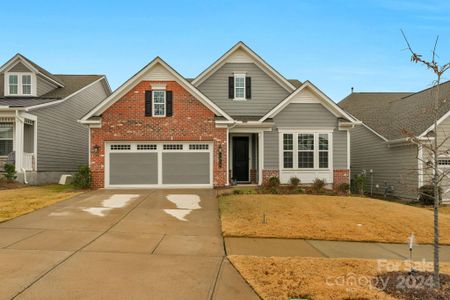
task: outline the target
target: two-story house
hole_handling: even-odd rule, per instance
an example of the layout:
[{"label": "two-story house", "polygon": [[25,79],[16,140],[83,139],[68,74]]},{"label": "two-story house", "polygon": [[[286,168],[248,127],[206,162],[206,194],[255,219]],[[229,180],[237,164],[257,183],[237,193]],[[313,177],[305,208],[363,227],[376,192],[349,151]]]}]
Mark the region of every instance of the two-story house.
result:
[{"label": "two-story house", "polygon": [[324,179],[329,185],[349,182],[350,144],[349,129],[358,122],[339,107],[309,81],[288,80],[243,43],[239,42],[194,79],[185,78],[159,57],[150,62],[80,120],[90,128],[90,164],[93,174],[95,187],[219,187],[235,183],[262,183],[272,176],[279,176],[282,183],[288,183],[291,177],[298,177],[302,183],[311,183],[317,178]]},{"label": "two-story house", "polygon": [[15,165],[19,181],[32,184],[58,182],[61,175],[73,173],[81,165],[88,165],[88,129],[76,121],[112,93],[104,75],[82,75],[52,74],[20,54],[17,54],[0,67],[0,171],[7,160]]}]

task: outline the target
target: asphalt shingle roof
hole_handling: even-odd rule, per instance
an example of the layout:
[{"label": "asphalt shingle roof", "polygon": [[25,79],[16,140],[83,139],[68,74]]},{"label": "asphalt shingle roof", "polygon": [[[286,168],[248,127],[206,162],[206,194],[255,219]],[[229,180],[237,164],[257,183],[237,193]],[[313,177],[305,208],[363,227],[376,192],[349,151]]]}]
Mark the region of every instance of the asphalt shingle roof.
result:
[{"label": "asphalt shingle roof", "polygon": [[[339,103],[341,107],[360,120],[388,140],[392,140],[405,137],[404,130],[417,136],[421,134],[433,124],[433,119],[434,97],[435,89],[430,88],[414,93],[410,92],[388,93],[353,93],[349,95]],[[440,90],[438,118],[444,116],[450,109],[450,81],[440,84]]]},{"label": "asphalt shingle roof", "polygon": [[23,107],[28,107],[51,102],[63,99],[79,90],[84,87],[103,77],[103,75],[66,75],[60,74],[58,75],[52,75],[60,79],[58,80],[64,81],[64,87],[57,88],[50,92],[46,94],[39,97],[26,98],[22,97],[0,97],[0,106]]}]

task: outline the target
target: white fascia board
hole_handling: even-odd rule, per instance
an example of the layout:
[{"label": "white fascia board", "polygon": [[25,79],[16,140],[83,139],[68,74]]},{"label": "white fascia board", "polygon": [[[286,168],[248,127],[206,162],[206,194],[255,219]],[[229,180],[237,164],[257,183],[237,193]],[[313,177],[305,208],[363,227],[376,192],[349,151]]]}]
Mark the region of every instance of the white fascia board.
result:
[{"label": "white fascia board", "polygon": [[191,84],[172,68],[159,57],[157,57],[153,60],[138,72],[129,79],[117,89],[108,97],[99,104],[80,120],[86,120],[95,115],[103,113],[106,109],[119,100],[124,95],[136,84],[141,77],[143,75],[158,63],[160,64],[176,78],[181,84],[185,88],[190,92],[201,102],[216,114],[225,117],[228,121],[233,121],[233,119],[215,104],[199,91],[196,87]]},{"label": "white fascia board", "polygon": [[322,101],[322,103],[331,113],[337,117],[344,117],[348,119],[352,123],[357,124],[358,120],[346,112],[342,109],[327,96],[309,81],[306,81],[305,83],[287,97],[258,121],[262,122],[268,118],[272,118],[285,108],[292,100],[295,96],[307,87],[311,88],[319,97]]},{"label": "white fascia board", "polygon": [[[450,111],[449,111],[441,117],[437,122],[437,125],[439,125],[446,119],[450,116]],[[434,124],[431,125],[431,126],[426,129],[423,133],[418,136],[420,137],[425,137],[428,133],[434,129]]]},{"label": "white fascia board", "polygon": [[72,97],[76,95],[95,84],[104,79],[105,79],[105,76],[102,76],[102,77],[87,85],[73,93],[66,97],[60,100],[52,101],[47,103],[31,106],[26,108],[27,112],[28,111],[41,108],[48,106],[55,105],[65,101]]},{"label": "white fascia board", "polygon": [[238,42],[237,44],[230,49],[224,54],[205,70],[196,77],[192,82],[193,86],[198,86],[214,73],[218,68],[220,68],[233,53],[240,48],[241,48],[253,58],[259,67],[273,79],[289,92],[293,92],[295,89],[295,87],[277,71],[266,62],[255,52],[242,42]]}]

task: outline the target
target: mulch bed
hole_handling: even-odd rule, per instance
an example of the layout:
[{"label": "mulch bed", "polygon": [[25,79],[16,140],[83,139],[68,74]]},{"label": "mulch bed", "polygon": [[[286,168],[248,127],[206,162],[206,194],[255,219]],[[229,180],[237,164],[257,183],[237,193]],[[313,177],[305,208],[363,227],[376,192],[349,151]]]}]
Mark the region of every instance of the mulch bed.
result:
[{"label": "mulch bed", "polygon": [[446,300],[450,299],[450,275],[444,274],[440,274],[441,288],[437,289],[432,288],[433,282],[433,274],[429,272],[415,272],[411,273],[405,272],[389,272],[379,275],[378,278],[376,287],[386,293],[398,299],[419,300],[427,299]]}]

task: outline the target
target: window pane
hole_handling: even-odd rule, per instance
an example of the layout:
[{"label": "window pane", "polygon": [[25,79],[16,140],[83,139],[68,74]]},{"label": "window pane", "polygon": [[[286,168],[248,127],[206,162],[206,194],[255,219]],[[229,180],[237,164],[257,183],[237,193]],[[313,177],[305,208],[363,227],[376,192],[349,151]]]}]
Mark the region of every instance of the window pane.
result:
[{"label": "window pane", "polygon": [[17,85],[18,83],[18,76],[16,75],[9,75],[9,84],[13,84]]},{"label": "window pane", "polygon": [[244,98],[244,88],[235,88],[235,98]]},{"label": "window pane", "polygon": [[293,150],[293,135],[291,134],[283,134],[283,149],[286,150]]},{"label": "window pane", "polygon": [[154,115],[158,116],[165,115],[164,106],[164,104],[156,104],[158,103],[154,104]]},{"label": "window pane", "polygon": [[319,134],[319,150],[328,150],[328,134]]},{"label": "window pane", "polygon": [[314,150],[314,135],[312,134],[299,134],[298,137],[298,149],[301,150]]},{"label": "window pane", "polygon": [[163,91],[154,91],[153,94],[153,99],[154,103],[164,103],[165,101],[165,92]]},{"label": "window pane", "polygon": [[323,151],[325,152],[319,152],[319,168],[328,168],[328,151]]},{"label": "window pane", "polygon": [[314,152],[298,152],[298,167],[301,168],[313,168],[314,166]]},{"label": "window pane", "polygon": [[286,168],[293,168],[293,152],[284,152],[283,161],[283,167]]},{"label": "window pane", "polygon": [[13,139],[13,124],[11,123],[0,123],[0,139]]},{"label": "window pane", "polygon": [[31,86],[29,85],[24,85],[23,84],[22,89],[24,95],[27,95],[31,94]]},{"label": "window pane", "polygon": [[13,141],[11,140],[0,140],[0,156],[6,156],[13,151]]},{"label": "window pane", "polygon": [[23,75],[22,78],[22,84],[32,85],[31,84],[31,75]]},{"label": "window pane", "polygon": [[241,76],[237,77],[235,77],[235,87],[239,87],[243,88],[245,85],[245,77]]}]

